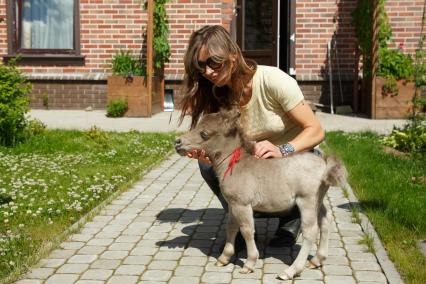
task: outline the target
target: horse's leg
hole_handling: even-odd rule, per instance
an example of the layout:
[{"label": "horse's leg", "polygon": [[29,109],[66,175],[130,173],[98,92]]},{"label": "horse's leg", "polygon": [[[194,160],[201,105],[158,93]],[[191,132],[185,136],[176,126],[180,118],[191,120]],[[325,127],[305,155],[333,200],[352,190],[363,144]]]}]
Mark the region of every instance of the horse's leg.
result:
[{"label": "horse's leg", "polygon": [[320,240],[318,249],[316,255],[310,260],[310,264],[309,267],[312,268],[316,268],[322,265],[322,263],[326,258],[328,255],[329,230],[329,225],[331,218],[331,214],[324,205],[325,204],[321,204],[321,205],[318,216],[318,220],[320,228]]},{"label": "horse's leg", "polygon": [[299,208],[301,215],[301,227],[303,239],[301,250],[292,265],[286,269],[283,273],[278,275],[279,279],[286,280],[293,279],[294,276],[300,274],[303,270],[312,245],[316,240],[318,230],[318,226],[317,222],[318,218],[318,213],[316,207],[316,202],[314,197],[310,197],[301,198],[299,197],[296,201],[296,203]]},{"label": "horse's leg", "polygon": [[219,257],[216,263],[216,266],[223,266],[228,264],[235,251],[235,239],[239,229],[239,225],[237,224],[235,219],[232,214],[233,210],[232,210],[231,206],[228,206],[228,220],[226,232],[226,242],[222,253]]},{"label": "horse's leg", "polygon": [[241,233],[246,243],[247,251],[247,259],[243,267],[240,271],[240,273],[246,273],[253,272],[255,267],[256,262],[259,256],[259,253],[256,246],[254,238],[254,234],[255,230],[252,207],[249,205],[241,205],[237,204],[232,206],[232,210],[234,217],[239,225]]}]

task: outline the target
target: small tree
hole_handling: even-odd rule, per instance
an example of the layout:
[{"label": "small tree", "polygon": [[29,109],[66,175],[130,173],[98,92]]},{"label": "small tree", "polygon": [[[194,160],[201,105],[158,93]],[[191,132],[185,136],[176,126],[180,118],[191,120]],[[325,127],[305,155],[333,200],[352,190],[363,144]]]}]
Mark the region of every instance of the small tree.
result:
[{"label": "small tree", "polygon": [[14,60],[8,65],[0,64],[0,145],[7,146],[12,146],[24,138],[24,131],[26,124],[26,119],[25,114],[29,111],[28,103],[29,105],[28,95],[31,91],[31,85],[22,74],[20,70],[16,68]]}]

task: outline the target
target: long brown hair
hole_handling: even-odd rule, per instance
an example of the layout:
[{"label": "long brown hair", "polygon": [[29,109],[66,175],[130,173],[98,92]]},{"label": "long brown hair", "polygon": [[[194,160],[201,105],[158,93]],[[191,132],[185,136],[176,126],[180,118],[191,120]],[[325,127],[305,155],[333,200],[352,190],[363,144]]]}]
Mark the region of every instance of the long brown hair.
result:
[{"label": "long brown hair", "polygon": [[[186,114],[190,114],[192,118],[191,125],[191,129],[195,127],[201,115],[218,111],[220,107],[229,108],[233,105],[238,105],[240,98],[245,86],[252,78],[256,70],[257,64],[250,59],[249,65],[242,55],[241,51],[236,42],[232,40],[228,32],[221,26],[215,25],[213,26],[206,26],[192,33],[187,50],[184,57],[185,74],[184,83],[185,91],[181,103],[182,112],[179,121],[180,124]],[[199,53],[203,47],[214,61],[221,62],[223,65],[219,74],[218,82],[230,82],[230,86],[226,85],[220,87],[212,83],[201,75],[202,68],[198,64]],[[235,59],[234,64],[231,64],[231,56]]]}]

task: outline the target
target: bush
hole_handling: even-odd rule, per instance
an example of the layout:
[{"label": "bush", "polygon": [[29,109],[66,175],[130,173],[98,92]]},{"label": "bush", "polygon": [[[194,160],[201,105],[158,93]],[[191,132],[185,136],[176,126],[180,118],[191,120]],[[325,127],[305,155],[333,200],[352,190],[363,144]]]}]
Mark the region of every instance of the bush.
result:
[{"label": "bush", "polygon": [[403,152],[420,153],[426,153],[426,125],[420,121],[421,122],[412,121],[406,125],[401,129],[397,128],[393,129],[392,133],[382,138],[381,142],[383,145],[391,147]]},{"label": "bush", "polygon": [[41,121],[37,119],[31,119],[33,120],[28,120],[24,131],[25,133],[25,137],[28,138],[32,137],[32,136],[44,134],[46,130],[47,126]]},{"label": "bush", "polygon": [[17,69],[14,61],[9,65],[0,64],[0,145],[8,146],[12,146],[24,138],[24,131],[26,124],[26,119],[25,115],[29,108],[28,109],[29,100],[27,96],[31,91],[31,84],[27,82],[21,71]]},{"label": "bush", "polygon": [[146,71],[140,60],[135,59],[130,53],[129,51],[125,52],[126,51],[121,51],[116,53],[113,57],[112,62],[112,70],[114,75],[125,76],[146,76]]},{"label": "bush", "polygon": [[384,96],[391,95],[389,96],[394,96],[398,95],[399,88],[396,80],[395,77],[391,76],[387,76],[385,81],[382,87],[382,95]]},{"label": "bush", "polygon": [[128,106],[127,101],[125,100],[113,100],[109,102],[107,106],[107,116],[110,117],[122,117],[127,110]]},{"label": "bush", "polygon": [[401,79],[414,80],[415,68],[414,62],[410,55],[407,55],[397,50],[392,50],[385,48],[380,48],[379,51],[379,66],[378,75],[384,77],[393,77],[397,80]]}]

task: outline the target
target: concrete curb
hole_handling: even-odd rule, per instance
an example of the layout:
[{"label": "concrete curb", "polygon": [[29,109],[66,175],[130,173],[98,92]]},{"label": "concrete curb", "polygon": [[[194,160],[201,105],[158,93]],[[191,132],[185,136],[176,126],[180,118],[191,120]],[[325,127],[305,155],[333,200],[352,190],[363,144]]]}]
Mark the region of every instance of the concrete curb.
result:
[{"label": "concrete curb", "polygon": [[[374,246],[376,250],[375,255],[379,263],[380,264],[387,279],[390,284],[399,284],[404,283],[399,273],[396,269],[393,263],[390,259],[384,247],[381,242],[380,238],[373,226],[366,215],[361,211],[359,213],[361,220],[361,225],[363,232],[373,237],[374,241]],[[351,187],[349,188],[345,188],[348,194],[348,198],[351,204],[354,203],[359,203],[359,202],[354,193]],[[353,207],[353,205],[350,206]]]}]

